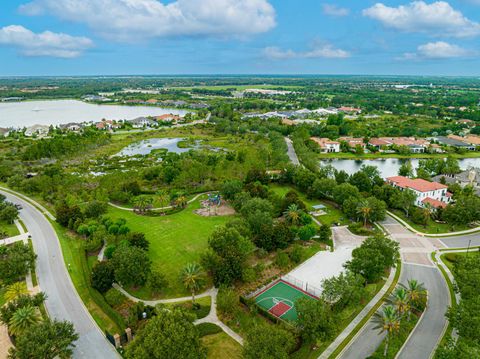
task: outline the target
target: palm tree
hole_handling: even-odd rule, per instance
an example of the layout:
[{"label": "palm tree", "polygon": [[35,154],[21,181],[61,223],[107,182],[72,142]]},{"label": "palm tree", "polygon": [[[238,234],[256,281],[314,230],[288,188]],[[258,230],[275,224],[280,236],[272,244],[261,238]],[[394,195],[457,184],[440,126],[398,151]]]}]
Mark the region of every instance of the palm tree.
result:
[{"label": "palm tree", "polygon": [[26,306],[16,310],[12,316],[9,322],[8,326],[10,333],[17,336],[23,333],[30,327],[40,322],[40,317],[37,312],[35,307],[30,306]]},{"label": "palm tree", "polygon": [[6,302],[8,302],[14,300],[20,296],[26,294],[28,294],[28,291],[25,282],[17,282],[8,286],[5,293],[5,298]]},{"label": "palm tree", "polygon": [[152,198],[148,196],[143,195],[137,197],[134,202],[134,207],[141,213],[145,213],[147,209],[151,208],[153,203],[153,199]]},{"label": "palm tree", "polygon": [[371,215],[373,210],[369,203],[367,201],[363,201],[358,205],[357,209],[357,213],[363,217],[364,221],[364,227],[368,226],[367,225],[367,222]]},{"label": "palm tree", "polygon": [[164,207],[168,205],[170,198],[170,197],[167,191],[165,190],[160,190],[155,194],[157,195],[157,199],[160,204],[161,207]]},{"label": "palm tree", "polygon": [[427,291],[423,283],[418,282],[416,279],[411,279],[407,281],[407,286],[400,284],[407,292],[410,300],[412,304],[416,307],[418,306],[419,302],[425,298],[427,293]]},{"label": "palm tree", "polygon": [[176,207],[181,208],[185,208],[187,206],[188,202],[188,201],[186,197],[182,195],[183,196],[179,196],[175,201],[175,203]]},{"label": "palm tree", "polygon": [[388,355],[387,354],[388,348],[391,337],[399,331],[400,327],[400,317],[398,313],[394,307],[389,305],[384,306],[382,311],[375,313],[373,320],[376,325],[375,325],[374,329],[380,329],[380,334],[387,332],[386,340],[384,352],[384,356]]},{"label": "palm tree", "polygon": [[291,204],[284,213],[284,214],[289,221],[293,224],[297,224],[300,218],[300,215],[301,211],[298,206],[297,204]]},{"label": "palm tree", "polygon": [[192,295],[192,304],[195,304],[195,296],[196,292],[200,289],[204,282],[204,274],[201,267],[195,263],[190,263],[185,266],[181,274],[181,278],[184,285],[186,289],[190,291]]},{"label": "palm tree", "polygon": [[391,297],[389,301],[392,305],[394,305],[399,315],[402,316],[409,312],[411,307],[410,304],[410,298],[406,289],[402,287],[397,287],[399,288],[396,288]]}]

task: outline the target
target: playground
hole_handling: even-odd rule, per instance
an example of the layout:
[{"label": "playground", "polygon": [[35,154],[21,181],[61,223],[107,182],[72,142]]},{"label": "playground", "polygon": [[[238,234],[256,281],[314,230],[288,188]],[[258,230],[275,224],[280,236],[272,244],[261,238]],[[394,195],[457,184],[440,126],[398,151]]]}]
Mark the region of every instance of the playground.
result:
[{"label": "playground", "polygon": [[229,216],[235,214],[235,210],[224,201],[219,193],[209,193],[207,199],[201,201],[201,208],[196,210],[195,209],[195,213],[201,216],[207,217],[214,216]]},{"label": "playground", "polygon": [[302,298],[308,298],[314,300],[318,300],[318,298],[283,280],[278,280],[255,296],[255,303],[260,307],[276,317],[286,321],[293,322],[297,320],[298,314],[295,307],[295,303]]}]

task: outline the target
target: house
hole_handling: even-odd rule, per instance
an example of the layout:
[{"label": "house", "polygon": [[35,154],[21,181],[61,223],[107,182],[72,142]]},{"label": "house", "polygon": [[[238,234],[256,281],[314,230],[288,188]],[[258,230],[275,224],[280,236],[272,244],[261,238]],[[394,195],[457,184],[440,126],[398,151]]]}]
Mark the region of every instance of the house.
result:
[{"label": "house", "polygon": [[352,114],[358,114],[362,112],[363,111],[359,108],[350,107],[346,106],[341,106],[343,107],[338,108],[339,113],[340,112]]},{"label": "house", "polygon": [[470,144],[463,141],[463,137],[461,141],[457,138],[452,138],[443,136],[439,136],[434,138],[437,142],[443,145],[449,146],[451,147],[462,148],[466,150],[473,151],[475,150],[476,146]]},{"label": "house", "polygon": [[470,135],[470,134],[463,137],[462,136],[450,135],[447,137],[449,138],[461,141],[471,145],[478,146],[480,145],[480,137],[476,135]]},{"label": "house", "polygon": [[0,137],[8,137],[8,136],[10,132],[10,130],[6,128],[0,128]]},{"label": "house", "polygon": [[461,119],[457,121],[457,124],[463,124],[469,126],[467,127],[471,127],[475,125],[475,122],[473,120],[467,119]]},{"label": "house", "polygon": [[380,151],[387,149],[393,146],[404,146],[409,148],[412,153],[421,153],[425,152],[430,143],[426,140],[422,139],[418,139],[411,137],[382,137],[380,138],[373,138],[369,140],[369,145]]},{"label": "house", "polygon": [[311,137],[311,140],[318,144],[321,149],[322,154],[323,153],[336,153],[340,152],[340,142],[334,141],[327,138],[325,138]]},{"label": "house", "polygon": [[467,170],[457,174],[443,174],[433,177],[433,180],[444,183],[449,185],[452,184],[459,184],[462,188],[468,186],[472,186],[474,189],[477,195],[480,195],[480,168],[476,168],[472,167]]},{"label": "house", "polygon": [[354,149],[358,146],[362,147],[364,149],[366,148],[366,144],[364,142],[363,138],[344,137],[341,137],[337,140],[341,142],[346,142],[350,148],[354,148]]},{"label": "house", "polygon": [[155,120],[159,122],[163,121],[168,122],[177,122],[182,119],[181,118],[180,116],[171,114],[165,114],[163,115],[154,117]]},{"label": "house", "polygon": [[80,131],[83,127],[83,125],[79,123],[67,123],[69,124],[60,125],[59,127],[63,130],[71,131],[72,132],[76,132]]},{"label": "house", "polygon": [[100,130],[110,130],[115,129],[121,127],[120,125],[111,120],[102,120],[102,121],[95,124],[95,127]]},{"label": "house", "polygon": [[294,124],[296,123],[292,120],[285,118],[283,118],[281,122],[282,122],[283,125],[292,126],[296,125]]},{"label": "house", "polygon": [[429,205],[435,208],[444,208],[451,200],[451,195],[447,190],[447,186],[437,182],[430,182],[423,179],[412,179],[402,176],[394,176],[386,179],[387,183],[401,190],[411,190],[416,196],[415,205],[421,207],[425,207]]},{"label": "house", "polygon": [[148,118],[144,117],[140,117],[130,120],[126,121],[131,124],[133,128],[138,128],[151,127],[156,125],[156,123],[152,120]]},{"label": "house", "polygon": [[49,134],[49,126],[41,125],[34,125],[29,127],[25,130],[24,134],[26,137],[30,137],[34,136],[43,137]]},{"label": "house", "polygon": [[145,102],[147,104],[154,105],[158,103],[158,100],[156,99],[150,99]]}]

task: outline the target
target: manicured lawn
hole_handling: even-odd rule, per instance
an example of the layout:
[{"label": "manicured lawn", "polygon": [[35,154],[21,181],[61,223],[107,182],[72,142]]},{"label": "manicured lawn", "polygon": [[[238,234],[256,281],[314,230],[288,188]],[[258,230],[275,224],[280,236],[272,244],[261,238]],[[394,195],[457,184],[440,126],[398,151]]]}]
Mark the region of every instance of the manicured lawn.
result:
[{"label": "manicured lawn", "polygon": [[206,336],[200,339],[207,349],[207,359],[222,359],[226,358],[233,359],[241,359],[242,348],[239,344],[225,333],[223,332],[220,333]]},{"label": "manicured lawn", "polygon": [[325,201],[307,198],[307,196],[303,193],[290,186],[284,186],[275,184],[270,186],[270,189],[279,196],[283,197],[291,190],[296,191],[300,198],[306,205],[308,211],[312,211],[314,205],[322,204],[326,206],[325,210],[326,214],[315,218],[322,223],[330,226],[335,223],[339,223],[342,225],[349,224],[350,222],[343,213],[342,211],[337,208],[331,203],[329,201]]},{"label": "manicured lawn", "polygon": [[[189,294],[184,288],[179,279],[180,272],[185,265],[191,262],[199,262],[201,254],[208,248],[208,239],[216,227],[223,225],[232,218],[228,216],[220,216],[204,217],[197,215],[193,211],[200,208],[201,197],[182,211],[171,215],[163,216],[142,216],[129,212],[110,207],[108,215],[113,219],[122,218],[127,219],[127,226],[133,231],[143,232],[150,243],[149,255],[153,263],[153,267],[163,271],[170,285],[161,295],[168,297],[184,296]],[[144,288],[138,291],[130,291],[135,295],[141,298],[150,298],[150,293]]]},{"label": "manicured lawn", "polygon": [[391,210],[393,213],[402,219],[415,229],[421,232],[426,233],[432,234],[443,233],[447,233],[456,231],[460,231],[470,229],[469,227],[462,225],[451,226],[450,224],[444,223],[438,223],[429,218],[427,225],[425,226],[413,223],[410,219],[405,216],[405,212],[398,210]]},{"label": "manicured lawn", "polygon": [[7,223],[4,221],[0,221],[0,232],[5,232],[7,236],[8,237],[12,237],[20,234],[15,224],[11,224]]}]

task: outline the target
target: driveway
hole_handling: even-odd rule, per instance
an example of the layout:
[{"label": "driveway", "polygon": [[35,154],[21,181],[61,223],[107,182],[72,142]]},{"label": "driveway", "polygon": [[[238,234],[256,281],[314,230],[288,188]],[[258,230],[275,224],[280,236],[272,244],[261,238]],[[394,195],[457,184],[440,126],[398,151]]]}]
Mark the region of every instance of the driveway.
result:
[{"label": "driveway", "polygon": [[40,289],[48,295],[45,305],[50,317],[59,320],[71,321],[80,337],[76,343],[73,358],[118,358],[119,356],[113,346],[109,343],[88,312],[76,291],[66,269],[57,235],[50,223],[37,209],[24,200],[9,193],[0,191],[9,201],[19,204],[24,208],[20,211],[20,218],[27,228],[32,237],[34,250],[38,257],[36,263],[36,272]]},{"label": "driveway", "polygon": [[295,151],[292,140],[290,138],[286,137],[285,136],[285,141],[287,145],[287,153],[291,162],[295,165],[300,165],[300,162]]}]

